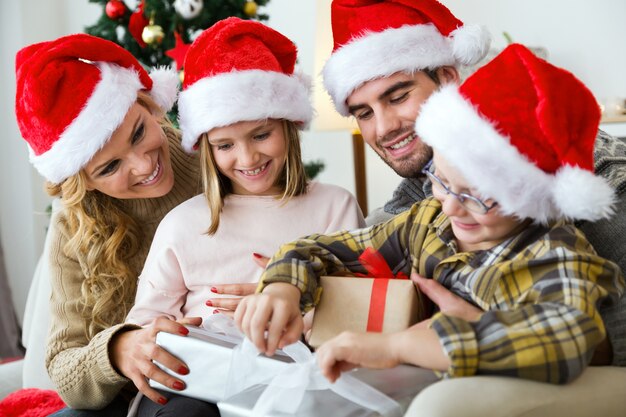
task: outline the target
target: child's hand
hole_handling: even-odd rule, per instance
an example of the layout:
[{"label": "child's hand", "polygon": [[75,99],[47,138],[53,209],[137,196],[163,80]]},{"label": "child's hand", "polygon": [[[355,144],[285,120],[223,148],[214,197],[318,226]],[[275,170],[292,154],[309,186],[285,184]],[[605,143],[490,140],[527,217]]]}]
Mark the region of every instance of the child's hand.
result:
[{"label": "child's hand", "polygon": [[424,278],[414,272],[411,275],[411,280],[417,284],[421,292],[427,296],[431,301],[437,305],[442,313],[452,316],[460,318],[467,321],[477,321],[483,312],[480,308],[476,307],[450,291],[434,280]]},{"label": "child's hand", "polygon": [[[223,294],[233,296],[232,298],[209,298],[206,302],[207,306],[219,309],[220,312],[232,317],[238,305],[241,301],[243,297],[254,293],[258,285],[259,284],[253,283],[245,284],[240,283],[236,284],[228,284],[216,285],[211,288],[211,292],[218,294]],[[252,255],[253,260],[260,268],[265,269],[268,262],[269,258],[254,252]]]},{"label": "child's hand", "polygon": [[396,355],[391,343],[391,334],[344,332],[321,345],[316,351],[317,361],[323,375],[331,382],[335,382],[340,376],[342,372],[358,367],[363,367],[379,369],[390,368],[399,364],[399,359]]},{"label": "child's hand", "polygon": [[270,356],[274,354],[276,350],[299,340],[303,329],[303,321],[299,307],[300,293],[299,289],[291,284],[283,283],[273,283],[265,288],[262,293],[248,296],[241,301],[235,312],[235,322],[245,335],[250,339],[260,352]]}]

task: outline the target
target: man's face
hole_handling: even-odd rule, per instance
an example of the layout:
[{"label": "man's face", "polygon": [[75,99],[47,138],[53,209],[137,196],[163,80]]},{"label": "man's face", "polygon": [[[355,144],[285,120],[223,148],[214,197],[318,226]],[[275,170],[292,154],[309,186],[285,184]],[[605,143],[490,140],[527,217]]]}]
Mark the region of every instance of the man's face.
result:
[{"label": "man's face", "polygon": [[432,150],[415,135],[414,124],[423,103],[439,86],[421,70],[413,74],[400,72],[387,77],[374,80],[367,82],[355,90],[348,98],[346,102],[350,112],[356,119],[365,142],[369,144],[385,162],[399,175],[406,178],[416,177],[420,175],[422,169],[432,156]]}]

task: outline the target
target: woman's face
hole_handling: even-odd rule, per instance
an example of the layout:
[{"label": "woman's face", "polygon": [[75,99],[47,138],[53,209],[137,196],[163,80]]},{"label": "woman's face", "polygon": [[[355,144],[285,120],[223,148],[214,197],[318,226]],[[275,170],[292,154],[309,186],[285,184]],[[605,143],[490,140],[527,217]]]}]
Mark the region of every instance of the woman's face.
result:
[{"label": "woman's face", "polygon": [[130,109],[121,125],[114,131],[110,139],[102,149],[98,151],[84,169],[86,176],[88,190],[97,190],[114,198],[122,199],[153,198],[164,196],[172,189],[174,182],[174,176],[170,158],[168,141],[157,117],[153,115],[142,105],[135,103]]},{"label": "woman's face", "polygon": [[266,121],[250,121],[240,122],[227,126],[212,129],[208,134],[208,139],[214,159],[220,172],[231,180],[233,194],[262,195],[277,195],[283,191],[277,184],[285,164],[287,149],[282,120],[270,119]]}]

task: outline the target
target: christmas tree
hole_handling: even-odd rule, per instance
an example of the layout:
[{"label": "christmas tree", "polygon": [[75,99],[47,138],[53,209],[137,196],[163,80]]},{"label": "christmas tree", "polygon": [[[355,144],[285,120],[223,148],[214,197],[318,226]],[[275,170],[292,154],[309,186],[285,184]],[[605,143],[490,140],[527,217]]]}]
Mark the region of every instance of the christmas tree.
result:
[{"label": "christmas tree", "polygon": [[199,33],[221,19],[234,16],[244,19],[268,20],[268,15],[257,13],[257,7],[267,4],[270,0],[96,0],[88,1],[102,5],[103,13],[95,24],[86,28],[87,33],[112,41],[122,46],[130,52],[146,67],[175,64],[177,69],[181,70],[187,48]]}]

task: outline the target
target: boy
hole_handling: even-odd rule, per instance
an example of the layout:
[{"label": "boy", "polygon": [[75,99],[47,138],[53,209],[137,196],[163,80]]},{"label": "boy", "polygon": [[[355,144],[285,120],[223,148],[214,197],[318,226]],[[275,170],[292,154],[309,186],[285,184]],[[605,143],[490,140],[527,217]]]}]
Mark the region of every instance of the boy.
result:
[{"label": "boy", "polygon": [[588,89],[570,73],[542,61],[521,45],[511,45],[489,64],[478,71],[459,88],[448,86],[435,93],[422,108],[415,132],[434,150],[434,164],[424,170],[433,183],[434,199],[428,199],[386,223],[362,230],[325,236],[315,235],[283,246],[270,262],[261,282],[262,293],[244,299],[235,313],[236,322],[261,351],[273,355],[274,350],[298,339],[302,326],[299,306],[307,309],[318,301],[321,291],[317,283],[318,276],[366,272],[357,260],[360,253],[371,245],[383,255],[394,273],[415,271],[414,279],[425,292],[432,279],[461,298],[456,310],[438,312],[430,319],[396,334],[343,334],[321,346],[317,358],[324,374],[334,381],[342,371],[356,366],[389,367],[405,362],[458,376],[481,374],[504,375],[562,384],[576,378],[589,362],[596,346],[605,338],[605,328],[596,308],[603,303],[615,303],[625,286],[618,266],[597,256],[581,232],[563,219],[596,220],[610,215],[614,192],[602,179],[593,175],[593,146],[600,116],[597,104]]}]

